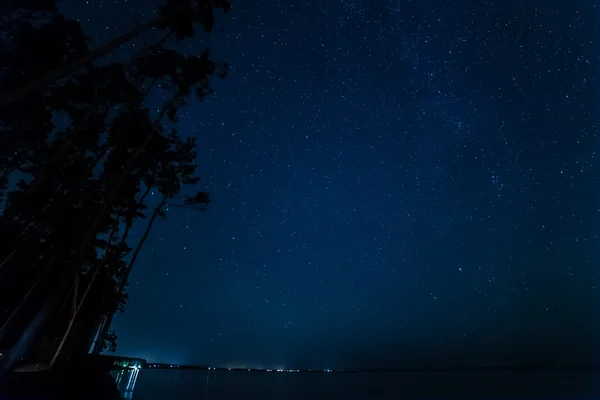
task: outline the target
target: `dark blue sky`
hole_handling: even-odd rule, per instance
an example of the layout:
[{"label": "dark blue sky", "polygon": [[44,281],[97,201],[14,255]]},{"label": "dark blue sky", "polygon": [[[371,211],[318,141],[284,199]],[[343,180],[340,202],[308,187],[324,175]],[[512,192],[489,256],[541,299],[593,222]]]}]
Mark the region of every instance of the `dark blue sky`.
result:
[{"label": "dark blue sky", "polygon": [[[232,366],[333,368],[474,362],[495,363],[553,359],[567,364],[593,360],[598,326],[598,126],[599,9],[592,1],[368,0],[250,0],[236,2],[228,14],[218,13],[214,32],[175,46],[191,54],[212,46],[215,58],[228,60],[232,71],[207,101],[186,107],[178,126],[181,133],[197,136],[201,187],[211,192],[213,203],[205,214],[171,210],[167,219],[156,224],[133,273],[126,313],[115,320],[120,353],[156,361]],[[152,15],[158,0],[63,0],[64,12],[80,19],[97,45]],[[158,109],[160,94],[149,103]]]}]

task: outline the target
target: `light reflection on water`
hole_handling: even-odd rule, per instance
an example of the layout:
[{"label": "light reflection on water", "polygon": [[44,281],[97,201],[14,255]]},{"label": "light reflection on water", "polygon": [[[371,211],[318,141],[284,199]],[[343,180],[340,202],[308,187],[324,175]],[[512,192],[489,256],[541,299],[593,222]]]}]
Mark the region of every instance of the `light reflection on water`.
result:
[{"label": "light reflection on water", "polygon": [[342,399],[347,400],[403,399],[410,400],[426,397],[444,400],[453,398],[470,399],[545,399],[572,400],[600,398],[600,376],[598,372],[480,372],[462,373],[458,372],[438,373],[364,373],[350,374],[220,371],[193,370],[185,371],[143,369],[143,371],[133,369],[112,372],[120,392],[125,399],[148,400],[201,400],[207,398],[214,400],[237,400],[242,398],[268,400]]},{"label": "light reflection on water", "polygon": [[130,369],[126,369],[112,372],[114,378],[120,393],[123,395],[124,399],[128,400],[134,398],[133,394],[134,394],[135,387],[140,370],[141,369],[135,368]]}]

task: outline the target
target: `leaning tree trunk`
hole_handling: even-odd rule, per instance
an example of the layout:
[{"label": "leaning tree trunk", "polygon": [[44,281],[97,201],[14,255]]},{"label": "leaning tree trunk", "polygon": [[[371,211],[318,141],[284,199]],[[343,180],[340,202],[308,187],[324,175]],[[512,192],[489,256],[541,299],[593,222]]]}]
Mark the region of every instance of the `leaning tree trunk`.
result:
[{"label": "leaning tree trunk", "polygon": [[[10,325],[14,318],[20,311],[27,302],[32,293],[34,293],[35,289],[47,278],[50,268],[50,267],[54,262],[52,261],[46,265],[46,266],[39,275],[36,280],[25,295],[0,328],[0,339],[1,341],[7,329]],[[57,257],[55,255],[53,258]]]},{"label": "leaning tree trunk", "polygon": [[[49,176],[48,169],[41,172],[40,180],[34,179],[31,185],[25,193],[25,198],[20,200],[18,204],[11,205],[0,220],[6,221],[18,214],[25,205],[29,197],[34,194],[40,187],[41,181]],[[38,245],[31,243],[23,249],[21,249],[21,244],[25,239],[21,239],[21,243],[13,249],[0,263],[0,273],[7,264],[18,265],[18,260],[13,260],[13,256],[26,253]],[[64,205],[70,202],[64,199],[72,196],[71,192],[82,186],[86,182],[89,177],[88,170],[82,167],[78,179],[74,185],[70,187],[65,197],[61,200]],[[44,223],[45,226],[52,226],[55,220],[64,214],[64,207],[53,205],[54,210]],[[97,155],[89,169],[91,172],[98,165],[110,150],[110,147],[107,146]],[[27,229],[32,223],[30,222],[22,232],[21,235],[24,235]],[[83,154],[77,153],[77,157],[84,158]],[[38,185],[36,188],[36,182]]]},{"label": "leaning tree trunk", "polygon": [[[76,130],[73,135],[64,142],[56,153],[54,153],[50,162],[50,166],[42,171],[38,176],[34,178],[31,184],[25,193],[24,197],[18,204],[14,204],[7,208],[2,216],[0,216],[0,222],[14,218],[27,203],[28,199],[37,194],[42,186],[43,182],[50,176],[50,169],[58,164],[61,152],[66,152],[69,147],[73,144],[74,135],[78,132]],[[108,145],[97,155],[90,168],[91,172],[102,161],[111,149]],[[85,168],[78,180],[67,190],[75,190],[82,186],[88,177]],[[0,262],[0,270],[10,261],[20,248],[20,244]],[[148,96],[153,87],[156,85],[157,81],[155,79],[146,90],[140,101]],[[129,125],[128,120],[117,130],[117,135],[122,134]],[[61,215],[61,211],[57,209],[49,220],[53,221],[55,217]],[[163,42],[171,35],[170,33],[160,41]],[[161,120],[157,120],[154,124],[158,124]],[[81,152],[76,155],[81,157]],[[45,223],[49,226],[49,222]],[[160,118],[162,119],[163,113]]]},{"label": "leaning tree trunk", "polygon": [[[43,304],[36,314],[34,318],[30,320],[20,335],[20,337],[16,344],[13,345],[4,359],[0,360],[0,371],[4,372],[8,372],[12,371],[17,363],[26,355],[30,348],[37,338],[42,327],[49,317],[51,310],[55,308],[60,300],[60,296],[69,288],[70,280],[60,279],[48,298]],[[53,270],[58,259],[58,252],[63,250],[57,250],[57,251],[47,266],[47,270]]]},{"label": "leaning tree trunk", "polygon": [[51,83],[55,82],[88,65],[97,59],[114,51],[127,42],[131,41],[143,32],[157,26],[189,5],[189,2],[183,2],[167,16],[159,16],[144,23],[138,25],[120,36],[114,38],[103,46],[92,51],[57,70],[50,71],[44,76],[34,80],[25,85],[6,94],[0,95],[0,109],[21,100],[34,91],[39,90]]},{"label": "leaning tree trunk", "polygon": [[94,237],[97,228],[103,216],[107,213],[109,208],[112,204],[129,174],[133,168],[136,161],[143,153],[158,129],[160,123],[169,109],[175,103],[175,96],[172,99],[166,102],[155,121],[141,146],[133,153],[128,162],[114,184],[112,185],[107,197],[100,208],[95,214],[83,237],[75,254],[81,256],[90,240]]},{"label": "leaning tree trunk", "polygon": [[[92,352],[92,354],[99,354],[103,351],[105,338],[108,334],[111,322],[113,317],[117,310],[118,302],[115,305],[115,309],[110,311],[103,316],[103,320],[100,325],[97,331],[97,335]],[[132,225],[131,223],[127,223],[123,236],[121,239],[119,246],[121,246],[126,243]],[[148,185],[145,191],[139,199],[136,204],[136,208],[143,203],[145,199],[150,192],[153,186]],[[120,297],[122,293],[123,288],[121,288],[120,283],[122,281],[119,281],[119,286],[117,289],[118,296]]]},{"label": "leaning tree trunk", "polygon": [[[79,313],[83,306],[103,264],[105,263],[113,238],[117,230],[119,223],[118,217],[109,236],[103,258],[97,265],[84,293],[80,301],[77,301],[77,291],[75,291],[74,298],[74,309],[66,330],[56,351],[49,364],[49,368],[52,368],[58,359],[73,327]],[[76,273],[78,274],[77,268]]]},{"label": "leaning tree trunk", "polygon": [[[148,237],[154,223],[161,210],[169,199],[165,196],[160,204],[156,208],[152,216],[149,221],[146,229],[132,256],[132,257],[124,274],[120,281],[117,293],[118,293],[117,298],[121,296],[129,278],[133,266],[144,244]],[[98,354],[102,352],[104,346],[104,342],[108,334],[112,320],[117,310],[115,309],[107,316],[103,326],[97,338],[94,348],[93,353]]]},{"label": "leaning tree trunk", "polygon": [[62,338],[60,343],[54,355],[49,364],[49,368],[53,367],[58,359],[62,350],[71,331],[74,323],[88,295],[89,291],[93,284],[97,276],[101,266],[97,266],[88,286],[85,291],[79,304],[73,313],[71,317],[65,333]]},{"label": "leaning tree trunk", "polygon": [[59,69],[50,71],[44,76],[34,80],[23,86],[6,94],[0,96],[0,108],[7,106],[22,100],[34,91],[39,90],[51,83],[55,82],[88,65],[97,59],[114,51],[125,43],[132,40],[143,32],[155,26],[162,21],[163,17],[158,17],[137,26],[124,34],[113,39],[104,45],[90,52]]},{"label": "leaning tree trunk", "polygon": [[101,319],[95,332],[95,336],[93,338],[91,349],[90,353],[94,355],[100,354],[104,349],[104,343],[106,335],[104,333],[106,325],[110,314],[103,314]]},{"label": "leaning tree trunk", "polygon": [[[23,198],[18,205],[13,205],[6,211],[2,217],[8,219],[12,218],[26,205],[28,200],[39,192],[43,184],[50,175],[50,171],[57,166],[66,153],[70,150],[79,134],[84,130],[85,124],[92,114],[94,107],[90,107],[86,113],[82,118],[81,122],[74,127],[73,131],[68,137],[52,155],[48,164],[38,175],[34,177]],[[135,59],[161,46],[173,35],[169,31],[165,36],[151,46],[147,46],[134,56],[125,70],[124,74],[129,73],[133,67]],[[156,84],[155,79],[146,90],[139,100],[138,105],[147,97]],[[118,134],[128,127],[125,123],[122,128],[119,129]],[[102,105],[104,110],[110,108],[110,104],[107,106]]]},{"label": "leaning tree trunk", "polygon": [[0,261],[0,271],[5,264],[13,257],[20,248],[23,243],[24,239],[22,237],[18,244],[5,258],[1,263]]}]

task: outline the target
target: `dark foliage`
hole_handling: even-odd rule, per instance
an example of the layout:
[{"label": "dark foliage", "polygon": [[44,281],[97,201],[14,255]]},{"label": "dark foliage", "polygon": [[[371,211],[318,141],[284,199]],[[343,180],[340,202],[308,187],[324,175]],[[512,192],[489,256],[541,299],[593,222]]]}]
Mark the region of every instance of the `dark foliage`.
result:
[{"label": "dark foliage", "polygon": [[[207,33],[214,25],[213,8],[229,9],[229,1],[168,1],[152,24],[169,32],[161,41],[147,44],[129,63],[111,62],[97,66],[93,60],[109,53],[129,36],[116,38],[102,51],[87,49],[88,39],[77,22],[67,19],[58,12],[54,1],[29,0],[9,3],[0,7],[1,21],[14,32],[1,51],[6,62],[0,75],[0,93],[9,93],[0,104],[0,186],[4,207],[0,216],[0,348],[13,348],[12,356],[44,362],[64,362],[87,351],[97,331],[100,335],[95,347],[97,351],[116,349],[116,336],[109,329],[114,312],[122,311],[127,298],[126,288],[128,276],[156,218],[164,215],[164,205],[204,210],[209,201],[208,193],[185,194],[184,188],[197,184],[195,138],[182,138],[175,129],[165,130],[164,119],[176,122],[178,113],[191,96],[202,99],[210,93],[210,77],[226,77],[226,65],[212,61],[209,49],[198,56],[185,56],[166,47],[169,37],[177,40],[194,36],[194,25],[199,24]],[[144,99],[153,90],[165,90],[171,94],[156,117],[144,106]],[[148,220],[143,239],[135,245],[130,245],[129,234],[136,221]],[[149,204],[153,190],[162,196],[158,204]],[[16,187],[8,187],[9,178],[21,177]],[[39,70],[41,64],[58,73],[52,75]],[[41,325],[31,324],[36,314],[41,316]],[[20,340],[26,340],[23,350],[13,346]]]}]

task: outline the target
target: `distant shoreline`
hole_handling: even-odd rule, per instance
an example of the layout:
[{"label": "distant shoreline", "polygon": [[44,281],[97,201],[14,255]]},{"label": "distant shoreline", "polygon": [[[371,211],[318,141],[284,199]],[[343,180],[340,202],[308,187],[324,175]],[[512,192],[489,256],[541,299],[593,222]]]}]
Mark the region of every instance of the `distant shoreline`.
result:
[{"label": "distant shoreline", "polygon": [[596,366],[569,366],[565,367],[557,366],[544,366],[540,365],[514,366],[476,367],[461,366],[457,367],[424,368],[362,369],[330,370],[304,369],[293,369],[279,370],[244,368],[228,368],[187,365],[177,365],[157,363],[147,363],[145,369],[178,370],[208,370],[234,372],[235,371],[272,373],[273,372],[300,373],[325,373],[329,374],[368,373],[414,373],[467,372],[600,372],[600,367]]}]

